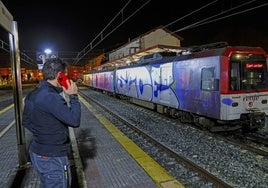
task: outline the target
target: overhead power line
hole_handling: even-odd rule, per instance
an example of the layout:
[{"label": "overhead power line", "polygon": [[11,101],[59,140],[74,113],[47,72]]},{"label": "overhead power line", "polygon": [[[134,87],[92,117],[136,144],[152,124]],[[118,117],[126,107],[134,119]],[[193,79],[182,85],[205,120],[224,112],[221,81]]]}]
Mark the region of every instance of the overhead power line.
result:
[{"label": "overhead power line", "polygon": [[[33,60],[33,59],[29,57],[29,56],[22,52],[20,52],[20,59],[25,62],[29,64],[33,65],[37,66],[36,65]],[[10,48],[9,44],[0,39],[0,49],[1,49],[9,53],[10,53]]]},{"label": "overhead power line", "polygon": [[[124,10],[129,4],[132,1],[130,0],[126,3],[126,4],[116,15],[104,28],[87,46],[82,50],[78,53],[73,63],[73,64],[77,64],[81,59],[91,51],[99,44],[111,34],[118,28],[133,16],[147,4],[152,0],[150,0],[146,1],[143,5],[136,10],[129,16],[125,19],[123,18],[123,14]],[[115,27],[109,32],[104,36],[103,34],[104,32],[107,28],[119,15],[122,15],[122,20],[120,24],[119,24]],[[99,36],[100,38],[99,42],[98,40],[94,45],[94,43]]]},{"label": "overhead power line", "polygon": [[196,10],[191,12],[192,13],[187,14],[184,16],[178,19],[177,19],[170,23],[164,26],[165,27],[167,27],[185,18],[203,9],[217,2],[219,0],[214,0],[216,1],[212,1],[212,2],[207,4]]},{"label": "overhead power line", "polygon": [[[232,11],[236,9],[249,4],[255,1],[256,0],[252,0],[254,1],[247,2],[243,4],[230,9],[222,12],[218,14],[212,16],[204,19],[193,24],[191,24],[185,27],[179,29],[173,32],[185,31],[184,30],[190,29],[203,25],[218,21],[226,18],[240,14],[257,9],[268,5],[268,3],[267,3],[250,8],[237,12],[227,15],[217,18],[214,17],[216,17],[227,13],[228,12]],[[215,18],[216,19],[211,20],[209,20],[213,18]]]},{"label": "overhead power line", "polygon": [[[231,8],[227,10],[221,12],[212,16],[208,17],[197,22],[193,23],[174,31],[172,31],[168,34],[164,34],[161,36],[159,37],[165,37],[168,35],[189,29],[190,29],[203,25],[217,21],[233,16],[240,14],[257,9],[268,5],[268,3],[265,3],[260,5],[256,5],[253,7],[246,9],[227,15],[224,15],[229,12],[236,10],[239,8],[245,7],[247,5],[251,4],[257,0],[253,0],[247,2]],[[211,5],[217,1],[214,1],[210,3],[205,5],[198,9],[168,24],[167,24],[161,28],[165,28],[193,14]],[[222,17],[219,17],[220,16]],[[214,18],[216,19],[213,19]]]}]

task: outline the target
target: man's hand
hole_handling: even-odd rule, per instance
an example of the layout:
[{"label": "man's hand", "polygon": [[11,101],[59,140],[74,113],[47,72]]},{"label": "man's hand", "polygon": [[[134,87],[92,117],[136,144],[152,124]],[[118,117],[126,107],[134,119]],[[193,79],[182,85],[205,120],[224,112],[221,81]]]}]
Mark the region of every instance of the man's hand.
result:
[{"label": "man's hand", "polygon": [[78,88],[75,82],[74,82],[70,79],[68,83],[67,81],[68,88],[67,90],[64,86],[63,88],[64,92],[69,95],[74,94],[78,94]]}]

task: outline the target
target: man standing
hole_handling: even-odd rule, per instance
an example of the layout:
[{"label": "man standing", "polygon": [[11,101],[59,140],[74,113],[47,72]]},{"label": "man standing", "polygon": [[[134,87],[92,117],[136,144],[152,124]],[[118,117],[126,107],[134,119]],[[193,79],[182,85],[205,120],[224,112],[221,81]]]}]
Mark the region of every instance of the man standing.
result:
[{"label": "man standing", "polygon": [[69,172],[70,172],[68,160],[68,154],[70,147],[70,141],[68,127],[71,127],[75,128],[80,126],[81,112],[81,106],[77,95],[78,93],[78,89],[75,83],[71,80],[67,80],[66,88],[61,86],[60,83],[59,76],[63,73],[67,74],[67,64],[58,58],[47,59],[42,69],[44,80],[40,81],[37,88],[27,95],[24,107],[22,125],[32,133],[32,139],[29,148],[29,152],[32,163],[40,178],[40,188],[54,188],[61,187],[59,188],[69,187],[70,177]]}]

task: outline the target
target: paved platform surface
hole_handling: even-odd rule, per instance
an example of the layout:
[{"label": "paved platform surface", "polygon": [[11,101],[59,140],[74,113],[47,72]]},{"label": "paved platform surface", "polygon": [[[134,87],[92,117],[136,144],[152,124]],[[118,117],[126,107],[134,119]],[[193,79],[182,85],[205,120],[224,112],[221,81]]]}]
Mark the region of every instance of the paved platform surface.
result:
[{"label": "paved platform surface", "polygon": [[[165,187],[173,188],[184,187],[175,180],[156,163],[129,140],[106,119],[96,112],[85,100],[81,98],[82,112],[81,127],[74,129],[69,129],[72,140],[72,155],[70,155],[70,161],[72,164],[72,172],[79,178],[73,178],[73,183],[72,187],[93,188],[146,188]],[[39,179],[35,171],[29,162],[22,166],[19,166],[18,148],[16,138],[16,128],[14,120],[14,108],[10,108],[0,112],[0,126],[5,124],[5,133],[1,132],[0,143],[1,154],[0,159],[0,187],[6,188],[10,187],[37,188],[39,184]],[[30,133],[26,131],[26,135],[27,145],[30,139]],[[143,167],[139,161],[146,161],[146,165]]]}]

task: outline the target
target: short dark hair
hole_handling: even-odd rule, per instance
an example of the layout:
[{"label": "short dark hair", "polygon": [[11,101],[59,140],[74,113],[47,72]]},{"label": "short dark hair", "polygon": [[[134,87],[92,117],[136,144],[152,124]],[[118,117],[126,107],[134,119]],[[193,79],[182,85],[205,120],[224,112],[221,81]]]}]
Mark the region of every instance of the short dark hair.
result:
[{"label": "short dark hair", "polygon": [[43,74],[44,80],[51,80],[55,79],[59,71],[60,72],[65,72],[68,65],[68,64],[59,58],[49,58],[45,63],[42,70]]}]

